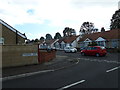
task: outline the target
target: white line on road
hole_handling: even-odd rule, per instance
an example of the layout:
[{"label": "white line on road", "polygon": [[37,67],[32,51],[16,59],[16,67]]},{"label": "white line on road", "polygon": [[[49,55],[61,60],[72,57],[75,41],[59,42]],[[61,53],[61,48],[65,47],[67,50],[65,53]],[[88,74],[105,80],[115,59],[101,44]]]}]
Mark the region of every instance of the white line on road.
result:
[{"label": "white line on road", "polygon": [[81,83],[85,82],[85,80],[80,80],[82,81],[79,81],[75,83],[65,86],[59,89],[56,90],[61,90],[66,89],[70,87],[74,86]]},{"label": "white line on road", "polygon": [[78,58],[78,60],[82,60],[95,62],[102,62],[111,63],[120,64],[120,62],[116,61],[103,60],[95,59],[83,58]]},{"label": "white line on road", "polygon": [[0,80],[4,81],[13,79],[20,78],[28,76],[30,76],[38,74],[47,72],[51,72],[55,70],[43,70],[45,71],[40,71],[34,72],[30,73],[32,72],[28,73],[22,74],[12,76],[1,78],[0,79]]},{"label": "white line on road", "polygon": [[117,67],[116,67],[112,69],[106,71],[107,73],[115,70],[119,68],[120,68],[120,66],[119,66]]},{"label": "white line on road", "polygon": [[80,63],[79,62],[79,59],[78,58],[76,64]]}]

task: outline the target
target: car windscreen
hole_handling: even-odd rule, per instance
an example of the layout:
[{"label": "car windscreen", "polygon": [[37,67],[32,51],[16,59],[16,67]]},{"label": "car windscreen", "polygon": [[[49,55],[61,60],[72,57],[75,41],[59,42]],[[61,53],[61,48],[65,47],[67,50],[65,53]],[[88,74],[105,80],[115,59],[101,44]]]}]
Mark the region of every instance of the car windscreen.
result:
[{"label": "car windscreen", "polygon": [[70,49],[75,49],[72,47],[70,47]]}]

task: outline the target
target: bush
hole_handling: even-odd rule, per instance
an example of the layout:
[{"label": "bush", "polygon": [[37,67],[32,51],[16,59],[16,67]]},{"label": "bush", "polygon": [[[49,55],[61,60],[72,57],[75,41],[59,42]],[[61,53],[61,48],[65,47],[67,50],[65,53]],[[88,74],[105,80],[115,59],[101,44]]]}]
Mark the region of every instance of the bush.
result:
[{"label": "bush", "polygon": [[97,46],[97,43],[95,42],[90,43],[92,44],[88,44],[88,46]]}]

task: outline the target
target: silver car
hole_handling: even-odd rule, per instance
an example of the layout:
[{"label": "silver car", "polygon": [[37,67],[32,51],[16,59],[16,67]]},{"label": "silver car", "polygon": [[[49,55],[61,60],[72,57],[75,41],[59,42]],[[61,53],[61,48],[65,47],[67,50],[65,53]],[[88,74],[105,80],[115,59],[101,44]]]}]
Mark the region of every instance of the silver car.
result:
[{"label": "silver car", "polygon": [[66,52],[77,52],[77,49],[72,47],[65,47],[64,50]]}]

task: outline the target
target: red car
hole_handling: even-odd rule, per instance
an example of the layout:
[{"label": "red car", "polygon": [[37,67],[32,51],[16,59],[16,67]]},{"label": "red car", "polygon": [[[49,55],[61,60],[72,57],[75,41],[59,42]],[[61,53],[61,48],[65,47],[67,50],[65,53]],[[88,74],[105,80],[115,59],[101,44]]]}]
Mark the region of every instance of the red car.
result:
[{"label": "red car", "polygon": [[94,55],[98,57],[101,56],[105,56],[107,53],[106,48],[102,46],[90,46],[88,47],[87,47],[83,50],[81,50],[81,55],[84,55],[82,56],[87,55]]}]

